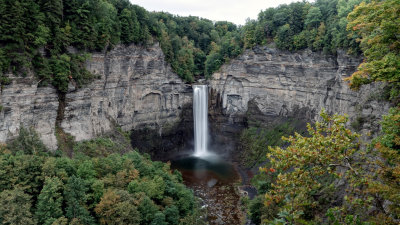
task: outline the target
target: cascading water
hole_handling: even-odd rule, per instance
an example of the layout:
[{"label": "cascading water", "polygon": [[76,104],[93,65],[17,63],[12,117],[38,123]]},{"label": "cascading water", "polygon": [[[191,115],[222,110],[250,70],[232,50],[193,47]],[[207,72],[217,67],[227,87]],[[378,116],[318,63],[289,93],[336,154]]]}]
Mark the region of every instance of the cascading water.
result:
[{"label": "cascading water", "polygon": [[241,197],[237,194],[237,189],[236,185],[241,180],[237,169],[226,159],[217,154],[212,152],[210,148],[220,150],[224,150],[224,146],[216,146],[222,148],[210,147],[212,143],[208,143],[208,89],[207,85],[193,85],[193,106],[194,128],[194,147],[195,151],[193,155],[186,157],[182,157],[171,161],[171,168],[179,170],[185,183],[193,190],[196,195],[202,199],[203,207],[207,208],[207,221],[211,224],[239,224],[244,215],[242,211],[237,206]]},{"label": "cascading water", "polygon": [[208,89],[207,85],[193,85],[193,104],[194,126],[194,137],[195,151],[194,155],[198,157],[204,157],[208,155],[208,148],[207,150],[208,144]]}]

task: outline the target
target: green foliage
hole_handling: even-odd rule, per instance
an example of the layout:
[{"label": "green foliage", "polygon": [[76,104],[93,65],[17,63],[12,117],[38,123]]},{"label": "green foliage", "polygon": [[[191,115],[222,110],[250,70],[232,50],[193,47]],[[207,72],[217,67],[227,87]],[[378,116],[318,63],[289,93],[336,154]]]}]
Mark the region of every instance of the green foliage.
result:
[{"label": "green foliage", "polygon": [[[383,117],[382,126],[382,135],[374,140],[371,147],[372,151],[366,152],[359,147],[358,134],[353,133],[344,126],[348,122],[346,117],[335,115],[330,117],[323,110],[321,114],[322,120],[315,123],[315,129],[308,124],[309,134],[305,137],[298,134],[282,139],[290,142],[288,148],[275,147],[269,147],[267,163],[252,180],[252,184],[257,188],[262,195],[251,201],[249,207],[250,216],[255,223],[286,224],[319,224],[327,221],[331,224],[396,224],[400,210],[400,202],[398,196],[400,189],[399,183],[400,147],[400,108],[391,108],[388,115]],[[338,197],[335,184],[338,180],[346,183],[346,192],[344,197]],[[389,200],[390,204],[384,207],[382,203]],[[265,203],[264,207],[261,202]]]},{"label": "green foliage", "polygon": [[[244,27],[238,27],[230,22],[222,21],[215,22],[193,16],[181,17],[162,12],[148,12],[143,8],[124,0],[95,0],[91,1],[75,0],[27,1],[29,0],[13,1],[6,0],[0,3],[0,19],[3,23],[0,27],[0,45],[5,47],[0,50],[0,84],[10,83],[4,75],[10,72],[24,75],[33,69],[40,80],[41,85],[53,84],[60,92],[67,92],[68,82],[76,83],[78,87],[91,81],[93,77],[84,67],[84,60],[74,59],[82,56],[82,52],[99,51],[106,51],[119,43],[147,45],[153,43],[155,38],[159,41],[167,61],[171,64],[174,71],[186,81],[193,82],[198,75],[208,78],[225,63],[240,54],[244,48],[252,48],[257,45],[263,45],[275,40],[277,47],[286,50],[297,50],[308,48],[315,50],[335,53],[337,48],[345,48],[358,52],[357,36],[346,30],[348,13],[362,0],[318,0],[313,3],[303,1],[264,10],[259,13],[258,20],[248,20]],[[388,57],[385,61],[393,67],[393,57]],[[76,48],[78,53],[69,53],[70,45]]]},{"label": "green foliage", "polygon": [[142,216],[141,217],[141,223],[144,224],[151,224],[153,220],[157,219],[156,218],[155,215],[158,211],[158,208],[150,198],[146,196],[143,196],[138,207],[138,210]]},{"label": "green foliage", "polygon": [[380,202],[383,198],[388,200],[392,203],[387,208],[387,210],[380,210],[377,214],[379,215],[372,218],[372,222],[383,222],[386,224],[396,224],[396,220],[400,219],[399,217],[400,213],[400,199],[398,194],[400,191],[400,108],[398,107],[390,109],[389,114],[383,117],[382,124],[382,134],[373,141],[374,147],[373,155],[377,157],[371,162],[371,167],[376,169],[369,173],[373,175],[372,177],[368,176],[368,187],[366,191],[369,197],[375,199],[376,202]]},{"label": "green foliage", "polygon": [[293,33],[291,29],[289,24],[285,24],[278,29],[277,34],[275,38],[275,42],[278,48],[291,50],[293,45],[293,39],[292,41],[293,35]]},{"label": "green foliage", "polygon": [[100,217],[100,223],[103,224],[135,224],[139,224],[140,220],[140,215],[137,209],[135,202],[135,198],[131,195],[125,191],[120,190],[118,191],[108,190],[104,195],[98,205],[96,206],[95,211]]},{"label": "green foliage", "polygon": [[252,126],[242,131],[240,138],[240,145],[242,156],[241,154],[242,163],[247,167],[252,167],[257,164],[266,161],[265,150],[269,146],[280,146],[284,143],[280,137],[293,134],[294,128],[291,121],[279,124],[271,128],[264,128],[260,127]]},{"label": "green foliage", "polygon": [[399,34],[400,19],[398,15],[400,8],[400,4],[398,0],[378,1],[375,0],[368,4],[363,2],[348,15],[348,22],[347,29],[360,36],[360,45],[365,57],[365,61],[359,65],[358,70],[349,78],[352,87],[358,89],[360,85],[377,81],[381,81],[386,82],[392,85],[392,89],[391,98],[396,99],[400,93],[400,43]]},{"label": "green foliage", "polygon": [[0,193],[0,223],[4,224],[27,225],[36,224],[36,223],[30,210],[31,206],[31,197],[22,190],[20,189],[14,189],[12,190],[5,190]]},{"label": "green foliage", "polygon": [[164,195],[165,187],[165,183],[162,177],[156,175],[152,180],[142,179],[133,180],[133,181],[129,183],[128,187],[128,191],[131,193],[142,192],[152,199],[157,200],[162,200],[162,199]]},{"label": "green foliage", "polygon": [[173,205],[171,206],[167,206],[164,211],[165,216],[166,218],[165,220],[168,224],[173,225],[177,225],[179,222],[179,211],[177,207]]},{"label": "green foliage", "polygon": [[[266,173],[277,173],[276,179],[271,189],[266,192],[265,197],[266,206],[278,204],[280,209],[276,222],[283,220],[289,221],[289,223],[301,223],[301,221],[310,217],[315,220],[319,211],[325,211],[320,206],[325,204],[321,201],[332,198],[334,188],[332,181],[344,175],[335,169],[338,167],[347,168],[348,172],[346,176],[352,177],[356,177],[357,173],[354,169],[351,159],[357,152],[358,148],[358,134],[354,134],[349,130],[344,127],[348,119],[342,116],[334,115],[332,118],[323,111],[321,113],[322,121],[316,123],[314,128],[308,125],[309,137],[304,137],[297,133],[289,138],[282,139],[291,143],[286,149],[279,147],[269,147],[269,152],[267,156],[270,163],[270,168],[261,169]],[[307,213],[312,209],[312,214]],[[314,196],[321,196],[319,199]]]},{"label": "green foliage", "polygon": [[31,127],[27,129],[28,128],[21,127],[19,131],[19,133],[18,137],[9,144],[8,147],[12,152],[17,152],[21,151],[25,154],[31,154],[36,155],[43,154],[48,151],[46,147],[39,138],[39,134]]},{"label": "green foliage", "polygon": [[355,225],[366,225],[370,224],[366,222],[362,222],[359,217],[352,215],[346,215],[346,214],[342,209],[338,207],[336,207],[328,209],[326,214],[328,218],[329,223],[331,224],[340,225],[338,224]]},{"label": "green foliage", "polygon": [[275,214],[276,216],[278,212],[277,207],[271,206],[265,206],[264,201],[265,203],[265,199],[264,195],[259,195],[252,200],[251,199],[248,209],[252,222],[256,224],[261,224],[261,222],[270,219],[274,218]]},{"label": "green foliage", "polygon": [[320,24],[322,21],[322,15],[321,11],[319,7],[311,7],[309,10],[305,20],[304,23],[305,26],[308,27],[318,28]]},{"label": "green foliage", "polygon": [[[14,150],[15,145],[1,146],[0,159],[0,220],[7,224],[169,224],[179,224],[180,220],[189,219],[195,220],[201,215],[196,211],[197,207],[193,193],[182,184],[182,178],[179,172],[171,172],[169,165],[159,162],[154,162],[127,147],[123,150],[124,143],[115,143],[109,138],[101,138],[91,141],[75,144],[75,149],[80,150],[74,158],[62,157],[55,157],[50,154],[38,153],[33,146],[43,146],[36,135],[34,139],[27,129],[28,135],[21,135],[20,140],[24,150]],[[100,157],[93,152],[93,148],[99,148]],[[114,146],[119,149],[116,154],[112,154]],[[122,141],[126,141],[124,136]]]},{"label": "green foliage", "polygon": [[356,43],[357,35],[349,35],[350,32],[346,30],[347,21],[346,17],[361,0],[318,0],[312,3],[306,2],[307,1],[292,3],[288,5],[284,4],[276,8],[269,8],[260,12],[256,21],[248,21],[242,29],[242,36],[245,48],[251,48],[256,45],[265,44],[274,41],[277,47],[284,50],[299,50],[308,48],[314,51],[323,51],[327,53],[334,53],[340,48],[348,49],[351,52],[358,53],[358,44]]},{"label": "green foliage", "polygon": [[43,187],[40,194],[39,194],[37,203],[37,207],[35,215],[39,224],[43,224],[50,225],[59,218],[63,215],[62,207],[63,199],[62,192],[63,188],[63,184],[61,180],[56,177],[52,178],[50,177],[46,177]]},{"label": "green foliage", "polygon": [[157,212],[154,217],[155,217],[152,222],[151,225],[168,225],[166,221],[165,220],[165,215],[161,212]]},{"label": "green foliage", "polygon": [[123,153],[126,147],[114,141],[110,138],[96,138],[91,140],[79,142],[74,145],[73,148],[74,152],[77,154],[81,153],[88,156],[92,157],[101,156],[107,156],[114,153]]},{"label": "green foliage", "polygon": [[167,13],[155,13],[150,15],[158,24],[160,31],[159,37],[160,43],[167,60],[171,63],[172,67],[181,77],[190,82],[194,82],[194,76],[204,76],[209,79],[212,73],[218,70],[222,64],[230,59],[235,57],[241,53],[242,49],[242,43],[239,30],[234,24],[222,21],[214,23],[212,21],[195,17],[185,17],[173,16]]},{"label": "green foliage", "polygon": [[64,190],[64,194],[66,202],[66,217],[70,219],[70,220],[79,219],[82,223],[87,224],[92,224],[94,221],[85,207],[86,200],[86,196],[87,188],[85,184],[85,180],[82,179],[73,175],[68,180],[66,186]]}]

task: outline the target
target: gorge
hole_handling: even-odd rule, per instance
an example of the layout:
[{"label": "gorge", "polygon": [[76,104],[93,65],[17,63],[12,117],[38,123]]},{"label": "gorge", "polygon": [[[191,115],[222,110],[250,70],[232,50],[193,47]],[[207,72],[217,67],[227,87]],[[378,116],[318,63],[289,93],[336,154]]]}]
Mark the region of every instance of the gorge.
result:
[{"label": "gorge", "polygon": [[227,21],[214,21],[196,16],[179,16],[164,11],[169,2],[158,12],[151,12],[131,0],[0,0],[0,224],[30,225],[99,224],[172,225],[263,225],[292,224],[395,225],[400,223],[400,19],[400,2],[396,0],[337,0],[293,1],[287,5],[274,1],[275,8],[263,8],[268,1],[260,1],[256,4],[244,3],[241,9],[234,0],[222,9],[214,2],[200,1],[195,9],[224,10],[230,6],[244,12],[249,5],[259,8],[258,19],[247,19],[245,24],[237,24]]},{"label": "gorge", "polygon": [[[238,155],[238,138],[241,131],[247,127],[248,120],[255,119],[268,127],[292,118],[312,122],[318,120],[318,113],[323,108],[332,113],[348,113],[352,122],[363,117],[359,130],[372,135],[380,129],[379,120],[389,109],[389,103],[380,100],[383,90],[380,84],[365,85],[359,92],[351,91],[343,79],[353,72],[360,63],[359,59],[347,55],[341,50],[336,56],[308,51],[301,51],[293,53],[265,47],[255,47],[224,66],[207,81],[209,87],[186,84],[169,67],[159,46],[156,44],[148,47],[132,46],[119,46],[107,53],[94,53],[86,65],[87,69],[100,77],[87,86],[77,90],[71,81],[64,102],[60,102],[56,90],[50,87],[38,87],[37,82],[33,77],[20,78],[16,77],[12,84],[3,87],[0,98],[0,103],[5,107],[0,114],[0,141],[4,142],[16,136],[21,126],[28,127],[33,126],[39,133],[44,143],[51,149],[57,149],[56,126],[60,109],[64,116],[59,122],[61,129],[77,141],[88,140],[112,132],[118,127],[126,131],[132,130],[131,138],[133,146],[152,155],[153,159],[167,160],[175,155],[194,150],[201,156],[207,148],[207,139],[210,135],[210,142],[214,146],[213,150],[224,155],[222,159],[210,162],[193,158],[185,158],[172,162],[172,168],[180,170],[187,186],[193,189],[203,200],[210,212],[208,219],[212,222],[239,223],[243,218],[233,216],[227,212],[238,209],[239,196],[235,186],[240,182],[237,169],[222,161]],[[208,113],[209,125],[204,122],[208,119],[199,117]],[[196,134],[201,142],[193,141]],[[241,215],[240,211],[235,211],[234,215]],[[198,115],[198,122],[195,114],[207,110]],[[210,134],[206,133],[209,126]]]},{"label": "gorge", "polygon": [[[336,57],[312,52],[306,50],[292,53],[264,47],[255,47],[227,64],[208,81],[210,88],[209,110],[210,120],[210,131],[216,133],[237,134],[245,125],[248,110],[268,123],[272,123],[276,118],[303,117],[310,121],[315,121],[321,108],[326,108],[328,112],[347,113],[353,121],[363,117],[365,122],[361,128],[365,130],[378,130],[380,125],[376,122],[388,110],[389,104],[378,99],[382,92],[379,84],[366,85],[359,91],[352,91],[343,79],[353,72],[361,61],[340,51]],[[91,84],[77,90],[71,82],[65,98],[61,127],[65,132],[73,136],[76,141],[87,140],[111,131],[116,125],[125,130],[138,130],[145,128],[152,130],[160,136],[171,133],[178,133],[186,139],[191,139],[192,121],[192,88],[173,73],[165,61],[161,50],[156,44],[149,47],[141,47],[132,45],[127,47],[119,46],[107,53],[94,53],[86,65],[87,69],[100,77]],[[3,86],[0,99],[3,109],[0,113],[0,141],[4,142],[16,136],[20,126],[33,127],[39,132],[44,143],[51,149],[57,148],[55,128],[59,107],[57,91],[51,87],[40,87],[31,74],[26,77],[16,77],[10,85]],[[178,129],[174,130],[180,122],[185,124]],[[184,143],[181,138],[177,143]]]}]

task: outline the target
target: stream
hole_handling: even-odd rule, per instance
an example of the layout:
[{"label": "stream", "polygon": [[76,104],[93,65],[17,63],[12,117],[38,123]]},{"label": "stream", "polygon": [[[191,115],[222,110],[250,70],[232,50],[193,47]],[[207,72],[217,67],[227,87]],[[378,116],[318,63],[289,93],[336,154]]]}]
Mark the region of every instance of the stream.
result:
[{"label": "stream", "polygon": [[195,195],[201,199],[201,206],[206,208],[207,212],[207,220],[211,225],[220,224],[239,225],[245,220],[245,216],[240,207],[240,198],[238,186],[241,184],[241,178],[236,167],[225,160],[216,156],[205,159],[196,157],[187,157],[171,161],[171,168],[179,170],[182,174],[185,185],[186,185],[193,190]]}]

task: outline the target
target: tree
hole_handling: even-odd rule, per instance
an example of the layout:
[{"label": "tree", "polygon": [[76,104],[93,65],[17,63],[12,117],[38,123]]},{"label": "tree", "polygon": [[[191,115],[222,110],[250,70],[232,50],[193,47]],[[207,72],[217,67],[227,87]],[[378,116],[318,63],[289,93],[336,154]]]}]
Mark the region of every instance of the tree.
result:
[{"label": "tree", "polygon": [[54,75],[53,80],[53,85],[57,87],[60,92],[66,93],[68,90],[68,84],[70,79],[71,73],[71,69],[70,71],[71,66],[70,61],[71,63],[71,57],[66,54],[63,54],[57,57],[53,56],[50,61],[50,63],[51,69]]},{"label": "tree", "polygon": [[289,24],[286,24],[282,26],[278,29],[275,39],[275,42],[278,48],[287,50],[291,50],[294,49],[293,40],[293,33],[291,29]]},{"label": "tree", "polygon": [[64,197],[66,201],[66,217],[70,219],[70,220],[77,219],[81,220],[85,224],[92,224],[94,220],[93,219],[85,207],[87,187],[85,185],[85,181],[80,178],[75,176],[71,176],[68,180],[66,187],[64,191]]},{"label": "tree", "polygon": [[93,164],[91,160],[86,160],[82,162],[81,163],[77,170],[77,176],[84,180],[88,181],[94,179],[96,175],[96,170],[95,172]]},{"label": "tree", "polygon": [[319,7],[311,7],[306,17],[305,22],[305,26],[307,27],[314,28],[318,28],[318,27],[322,21],[322,15],[321,11]]},{"label": "tree", "polygon": [[400,2],[397,0],[390,0],[382,1],[374,0],[368,4],[363,2],[352,11],[348,16],[349,23],[346,28],[362,37],[359,39],[361,48],[365,57],[364,62],[360,64],[357,71],[348,79],[351,87],[357,89],[363,84],[370,83],[376,81],[381,81],[386,82],[392,86],[391,93],[391,98],[395,99],[399,97],[400,93],[400,21],[399,13],[400,9]]},{"label": "tree", "polygon": [[375,151],[373,151],[374,155],[377,156],[372,163],[371,168],[377,168],[372,174],[374,176],[368,184],[367,192],[372,196],[377,199],[378,206],[377,209],[385,209],[382,204],[384,200],[390,201],[390,203],[385,210],[378,210],[378,215],[373,217],[372,221],[377,223],[396,224],[396,220],[399,220],[400,210],[400,199],[399,195],[400,191],[400,107],[390,109],[389,114],[383,117],[382,126],[382,135],[375,139],[374,144]]},{"label": "tree", "polygon": [[158,208],[150,198],[146,196],[141,195],[140,198],[140,202],[138,208],[138,210],[141,216],[141,224],[150,224],[155,218],[156,213],[158,212]]},{"label": "tree", "polygon": [[165,216],[162,212],[158,212],[153,216],[155,217],[151,223],[150,225],[168,225],[168,224],[165,220]]},{"label": "tree", "polygon": [[21,127],[19,131],[19,134],[17,138],[9,144],[9,149],[14,152],[22,151],[25,154],[39,155],[44,153],[48,151],[46,147],[40,139],[39,134],[31,127],[27,129],[28,128]]},{"label": "tree", "polygon": [[173,205],[171,206],[166,207],[164,211],[165,219],[166,222],[171,225],[177,225],[179,222],[179,211],[177,207]]},{"label": "tree", "polygon": [[152,199],[157,200],[162,200],[162,199],[164,195],[165,187],[165,183],[162,177],[161,177],[157,175],[151,180],[144,179],[138,180],[133,180],[133,181],[129,183],[128,188],[129,192],[132,193],[142,192]]},{"label": "tree", "polygon": [[127,9],[124,9],[121,13],[120,17],[121,25],[121,41],[126,44],[131,44],[129,43],[137,42],[137,40],[139,36],[139,25],[135,12]]},{"label": "tree", "polygon": [[59,178],[55,177],[51,178],[52,177],[47,177],[42,190],[38,197],[38,201],[37,203],[35,216],[40,224],[50,225],[59,218],[63,216],[62,206],[63,200],[62,193],[63,187],[63,183]]},{"label": "tree", "polygon": [[246,49],[250,49],[254,47],[257,44],[256,39],[256,21],[252,20],[247,20],[244,29],[244,38],[243,36],[244,48]]},{"label": "tree", "polygon": [[0,193],[0,223],[2,224],[25,225],[36,224],[36,223],[30,211],[31,207],[31,196],[30,196],[19,189],[15,189],[13,190],[5,190]]},{"label": "tree", "polygon": [[[267,173],[278,173],[276,181],[265,195],[265,202],[266,206],[275,204],[280,205],[281,215],[285,215],[286,219],[290,223],[298,222],[302,220],[301,215],[306,214],[310,216],[318,215],[322,209],[317,207],[321,204],[317,202],[326,198],[331,198],[335,187],[333,181],[345,175],[336,168],[341,168],[347,170],[346,175],[356,177],[357,173],[352,164],[352,158],[358,150],[358,134],[353,133],[345,127],[347,121],[347,117],[335,115],[331,118],[325,111],[321,112],[322,121],[316,122],[314,129],[309,123],[308,128],[309,136],[304,137],[297,133],[293,136],[281,138],[291,144],[286,149],[279,147],[269,147],[270,152],[266,155],[270,161],[271,167],[261,169]],[[307,210],[312,210],[312,215],[307,214]]]},{"label": "tree", "polygon": [[43,185],[42,167],[44,158],[39,156],[33,155],[18,154],[14,155],[10,154],[0,155],[0,191],[1,191],[18,187],[26,193],[32,196],[38,196]]},{"label": "tree", "polygon": [[120,33],[120,24],[118,19],[118,15],[117,11],[114,6],[110,3],[106,1],[99,1],[97,7],[93,10],[96,16],[97,23],[95,24],[95,28],[97,32],[97,44],[96,48],[100,50],[106,49],[114,45],[119,43],[121,34]]},{"label": "tree", "polygon": [[139,224],[140,220],[140,216],[135,204],[135,200],[128,192],[124,191],[118,191],[108,190],[101,199],[101,201],[97,205],[95,209],[96,214],[100,217],[100,223],[103,224],[117,225],[118,224]]},{"label": "tree", "polygon": [[314,50],[318,51],[322,50],[324,46],[326,43],[324,41],[326,31],[326,27],[324,23],[322,21],[319,27],[318,26],[317,35],[314,41],[312,46]]},{"label": "tree", "polygon": [[61,0],[42,0],[41,3],[43,11],[47,12],[46,13],[46,16],[49,27],[52,27],[53,29],[58,26],[59,26],[63,18],[63,1]]}]

